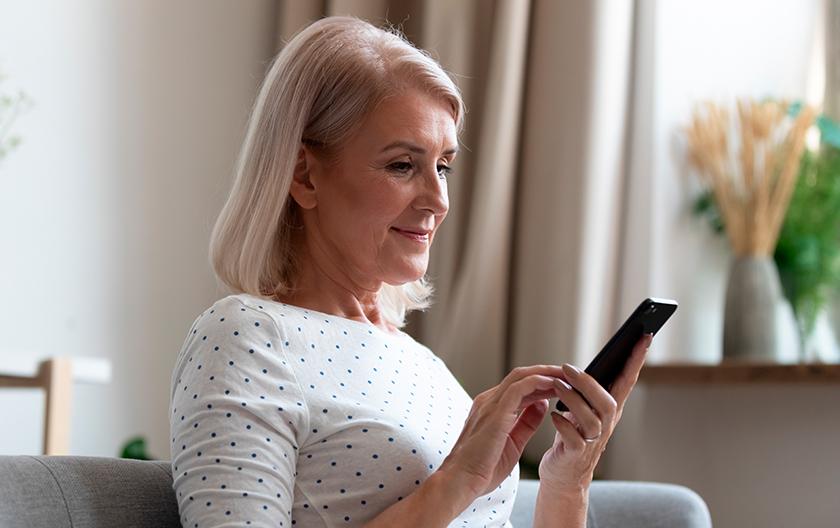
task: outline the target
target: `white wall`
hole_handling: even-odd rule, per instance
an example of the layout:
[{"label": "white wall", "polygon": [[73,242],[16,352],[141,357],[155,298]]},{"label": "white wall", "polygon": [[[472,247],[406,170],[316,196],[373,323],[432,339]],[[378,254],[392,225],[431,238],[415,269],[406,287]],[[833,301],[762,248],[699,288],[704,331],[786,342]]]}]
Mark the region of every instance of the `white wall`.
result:
[{"label": "white wall", "polygon": [[[0,2],[0,67],[10,78],[6,84],[24,89],[36,101],[33,109],[18,120],[24,143],[0,168],[0,289],[0,371],[5,358],[24,356],[35,359],[54,354],[109,357],[114,377],[109,386],[77,385],[74,390],[71,454],[116,456],[120,445],[133,433],[148,436],[151,454],[167,459],[169,382],[174,359],[195,316],[219,296],[207,262],[207,244],[210,229],[230,185],[232,168],[254,95],[275,45],[275,2],[170,1],[47,0],[43,2]],[[43,397],[33,390],[0,391],[0,416],[15,429],[0,437],[0,454],[40,453]]]},{"label": "white wall", "polygon": [[[724,297],[730,254],[724,238],[712,236],[708,224],[690,215],[689,206],[699,189],[694,176],[685,170],[680,130],[688,123],[694,103],[704,98],[730,102],[734,96],[814,98],[811,48],[818,31],[819,0],[706,0],[640,0],[639,25],[640,50],[636,84],[632,161],[634,203],[647,203],[629,221],[632,233],[643,233],[651,245],[630,248],[623,310],[628,313],[645,294],[672,297],[681,302],[676,316],[657,337],[649,355],[650,363],[677,360],[716,363],[721,358]],[[634,393],[607,452],[605,477],[614,479],[655,480],[686,484],[701,493],[710,507],[716,528],[748,526],[838,526],[840,506],[830,498],[840,493],[836,447],[840,442],[840,416],[832,402],[840,401],[840,386],[813,387],[789,385],[708,386],[695,387],[641,387]]]}]

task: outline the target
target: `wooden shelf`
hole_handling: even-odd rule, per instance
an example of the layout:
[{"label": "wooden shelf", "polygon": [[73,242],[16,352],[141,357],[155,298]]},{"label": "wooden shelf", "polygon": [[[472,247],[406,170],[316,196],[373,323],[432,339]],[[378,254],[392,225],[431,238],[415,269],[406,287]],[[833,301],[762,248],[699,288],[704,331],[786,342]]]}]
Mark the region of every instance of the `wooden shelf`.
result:
[{"label": "wooden shelf", "polygon": [[732,361],[719,364],[704,364],[678,363],[646,365],[640,375],[640,382],[648,384],[712,384],[735,383],[806,383],[810,384],[825,383],[840,383],[840,364],[768,364]]}]

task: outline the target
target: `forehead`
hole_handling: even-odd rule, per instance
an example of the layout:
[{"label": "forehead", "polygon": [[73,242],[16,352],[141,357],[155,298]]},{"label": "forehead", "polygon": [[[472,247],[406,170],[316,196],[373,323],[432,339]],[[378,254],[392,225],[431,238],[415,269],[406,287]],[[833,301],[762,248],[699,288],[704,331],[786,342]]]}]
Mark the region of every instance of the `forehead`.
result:
[{"label": "forehead", "polygon": [[414,91],[386,98],[367,118],[361,132],[372,146],[384,146],[396,140],[407,140],[422,144],[425,147],[433,147],[437,150],[446,150],[457,145],[457,134],[454,117],[445,102],[434,98],[421,92]]}]

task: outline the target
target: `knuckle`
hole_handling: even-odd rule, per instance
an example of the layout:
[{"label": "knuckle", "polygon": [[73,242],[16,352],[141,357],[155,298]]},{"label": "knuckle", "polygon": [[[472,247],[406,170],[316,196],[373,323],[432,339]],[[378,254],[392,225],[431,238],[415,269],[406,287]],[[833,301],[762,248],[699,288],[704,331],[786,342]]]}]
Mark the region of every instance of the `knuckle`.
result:
[{"label": "knuckle", "polygon": [[524,375],[527,371],[527,367],[522,366],[518,366],[511,370],[509,377],[514,378],[518,378]]},{"label": "knuckle", "polygon": [[610,394],[606,401],[606,405],[608,413],[612,416],[616,416],[618,409],[618,405],[616,399]]},{"label": "knuckle", "polygon": [[484,405],[490,397],[489,391],[485,391],[475,396],[473,400],[473,407],[480,406]]},{"label": "knuckle", "polygon": [[523,387],[526,387],[529,383],[529,377],[524,377],[526,378],[519,379],[510,384],[502,394],[502,398],[506,398],[519,394]]}]

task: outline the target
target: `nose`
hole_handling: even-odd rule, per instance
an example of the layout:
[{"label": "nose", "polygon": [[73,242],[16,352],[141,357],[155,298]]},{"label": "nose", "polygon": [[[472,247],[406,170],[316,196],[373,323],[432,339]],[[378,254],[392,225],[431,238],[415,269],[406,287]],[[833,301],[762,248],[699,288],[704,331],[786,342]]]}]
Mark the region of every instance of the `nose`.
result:
[{"label": "nose", "polygon": [[426,171],[422,178],[422,187],[416,201],[416,208],[431,212],[436,216],[440,216],[445,215],[448,211],[449,204],[448,199],[448,185],[445,179],[441,178],[437,172],[437,167],[433,166],[432,168]]}]

